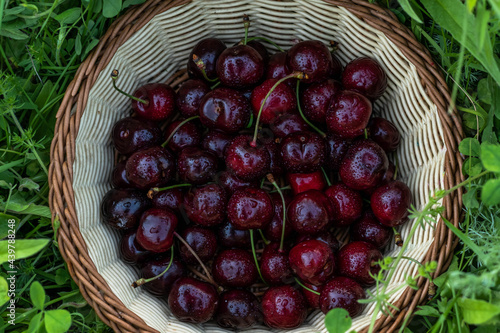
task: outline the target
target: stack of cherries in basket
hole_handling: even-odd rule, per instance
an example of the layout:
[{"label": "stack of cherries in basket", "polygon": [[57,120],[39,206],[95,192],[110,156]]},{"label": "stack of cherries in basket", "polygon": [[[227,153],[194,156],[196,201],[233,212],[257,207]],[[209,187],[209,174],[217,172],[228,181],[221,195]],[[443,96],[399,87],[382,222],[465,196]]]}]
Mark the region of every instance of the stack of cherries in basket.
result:
[{"label": "stack of cherries in basket", "polygon": [[[123,260],[138,267],[142,276],[134,284],[167,301],[171,312],[181,321],[203,323],[213,319],[221,327],[242,329],[263,323],[273,328],[290,329],[301,325],[311,310],[318,309],[325,313],[336,307],[345,308],[352,317],[361,313],[364,306],[357,301],[366,297],[364,288],[374,284],[383,249],[397,230],[393,228],[406,223],[412,195],[407,185],[396,179],[397,170],[386,155],[393,154],[400,142],[400,133],[390,121],[372,115],[372,103],[384,93],[387,85],[386,75],[378,62],[366,57],[354,59],[344,67],[324,42],[312,40],[296,42],[287,50],[270,55],[261,41],[272,42],[260,37],[246,38],[232,47],[215,38],[203,39],[195,45],[189,57],[187,67],[190,79],[181,84],[177,91],[167,85],[158,83],[146,84],[131,95],[134,115],[120,120],[113,126],[112,139],[119,158],[112,175],[112,188],[103,198],[101,208],[103,219],[110,226],[123,232],[120,249]],[[116,81],[118,72],[113,71],[113,85],[119,91]],[[249,20],[244,20],[246,37]]]}]

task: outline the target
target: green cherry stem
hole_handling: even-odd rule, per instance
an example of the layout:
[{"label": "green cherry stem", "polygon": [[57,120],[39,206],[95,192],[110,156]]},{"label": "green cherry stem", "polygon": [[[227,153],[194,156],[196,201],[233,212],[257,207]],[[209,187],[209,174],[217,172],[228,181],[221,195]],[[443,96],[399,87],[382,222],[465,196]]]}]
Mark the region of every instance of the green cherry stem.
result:
[{"label": "green cherry stem", "polygon": [[143,278],[141,278],[132,283],[132,285],[130,285],[134,288],[138,288],[137,287],[150,282],[159,278],[165,274],[169,269],[170,268],[174,258],[174,247],[173,245],[170,249],[171,255],[169,263],[165,270],[161,273],[153,277],[147,279]]},{"label": "green cherry stem", "polygon": [[248,16],[249,15],[244,14],[243,17],[243,21],[245,32],[244,38],[243,45],[246,45],[248,41],[248,32],[250,25],[250,20]]},{"label": "green cherry stem", "polygon": [[272,45],[281,52],[285,52],[280,46],[271,40],[267,38],[263,37],[254,37],[250,38],[246,41],[249,42],[255,40],[261,40],[266,42]]},{"label": "green cherry stem", "polygon": [[323,173],[326,180],[328,186],[331,186],[332,184],[327,174],[325,169],[322,166],[321,169]]},{"label": "green cherry stem", "polygon": [[301,116],[304,121],[311,127],[320,135],[324,138],[326,137],[326,134],[318,128],[307,119],[303,113],[300,102],[299,90],[300,82],[301,81],[297,81],[296,92],[296,96],[298,109]]},{"label": "green cherry stem", "polygon": [[179,124],[170,134],[166,140],[161,146],[164,147],[167,145],[173,136],[183,125],[192,120],[199,118],[199,116],[194,116],[189,118],[188,118],[184,120],[180,123]]},{"label": "green cherry stem", "polygon": [[268,241],[264,235],[263,231],[260,229],[258,229],[259,232],[263,241],[264,241],[265,245],[267,245],[270,243],[269,239]]},{"label": "green cherry stem", "polygon": [[151,199],[155,196],[154,195],[158,193],[159,192],[171,189],[182,187],[188,187],[193,185],[191,184],[186,183],[184,184],[177,184],[165,187],[160,188],[156,187],[150,189],[147,194],[148,198]]},{"label": "green cherry stem", "polygon": [[395,239],[395,243],[398,247],[402,247],[403,243],[403,241],[401,235],[396,229],[395,227],[392,227],[394,233]]},{"label": "green cherry stem", "polygon": [[276,182],[272,174],[270,172],[266,177],[276,189],[280,196],[282,201],[283,212],[282,225],[282,231],[281,235],[279,251],[283,251],[284,239],[285,235],[286,217],[286,204],[285,199],[282,192],[280,188]]},{"label": "green cherry stem", "polygon": [[319,292],[311,289],[307,287],[295,277],[294,278],[296,283],[306,290],[319,296],[320,294]]},{"label": "green cherry stem", "polygon": [[149,101],[141,99],[127,93],[116,86],[116,79],[118,78],[119,72],[117,69],[114,69],[111,74],[112,81],[114,89],[121,93],[122,94],[136,101],[144,104],[147,105],[149,104]]},{"label": "green cherry stem", "polygon": [[262,281],[267,285],[267,283],[264,279],[261,272],[258,262],[256,254],[254,242],[253,229],[251,229],[249,230],[250,234],[251,247],[254,260],[258,273]]},{"label": "green cherry stem", "polygon": [[195,54],[193,54],[192,58],[195,64],[201,72],[205,80],[206,80],[209,82],[213,83],[219,80],[217,79],[219,78],[212,79],[208,78],[207,74],[206,73],[206,67],[202,59]]},{"label": "green cherry stem", "polygon": [[280,79],[274,84],[266,95],[260,107],[257,117],[255,125],[255,127],[253,139],[250,145],[254,147],[256,146],[258,132],[260,120],[261,115],[265,104],[266,104],[267,100],[271,94],[276,88],[276,87],[287,79],[296,78],[300,80],[305,78],[306,79],[308,78],[307,74],[306,74],[302,72],[294,72]]},{"label": "green cherry stem", "polygon": [[366,128],[364,130],[364,135],[365,139],[368,139],[368,132]]},{"label": "green cherry stem", "polygon": [[397,175],[399,167],[399,161],[397,157],[397,154],[395,154],[395,171],[393,176],[393,180],[396,180],[397,179]]}]

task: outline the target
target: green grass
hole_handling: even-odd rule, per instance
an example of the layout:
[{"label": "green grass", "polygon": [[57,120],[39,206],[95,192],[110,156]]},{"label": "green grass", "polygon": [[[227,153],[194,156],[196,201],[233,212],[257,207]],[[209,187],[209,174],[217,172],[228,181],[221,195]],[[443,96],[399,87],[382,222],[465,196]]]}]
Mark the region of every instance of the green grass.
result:
[{"label": "green grass", "polygon": [[[51,1],[0,1],[0,240],[8,235],[8,220],[14,219],[17,243],[25,251],[27,259],[17,260],[16,300],[17,318],[15,327],[8,324],[7,302],[0,307],[0,331],[18,332],[43,330],[46,322],[50,332],[110,332],[84,300],[70,276],[58,249],[50,219],[47,198],[48,194],[47,171],[56,113],[66,88],[79,66],[115,18],[129,6],[143,0]],[[497,332],[499,317],[494,310],[500,306],[500,223],[499,194],[495,191],[500,170],[495,167],[500,155],[498,141],[500,134],[500,76],[498,56],[500,52],[500,2],[496,0],[420,0],[384,1],[374,1],[391,9],[430,51],[435,61],[447,75],[446,79],[462,117],[467,138],[459,148],[466,158],[463,174],[473,177],[489,172],[464,186],[469,191],[464,197],[465,220],[457,232],[462,240],[456,251],[450,270],[434,281],[437,287],[436,296],[418,311],[404,332]],[[3,262],[0,282],[0,305],[8,300],[5,281],[10,262]],[[438,212],[419,212],[423,220]],[[428,267],[420,273],[428,274],[432,267]]]}]

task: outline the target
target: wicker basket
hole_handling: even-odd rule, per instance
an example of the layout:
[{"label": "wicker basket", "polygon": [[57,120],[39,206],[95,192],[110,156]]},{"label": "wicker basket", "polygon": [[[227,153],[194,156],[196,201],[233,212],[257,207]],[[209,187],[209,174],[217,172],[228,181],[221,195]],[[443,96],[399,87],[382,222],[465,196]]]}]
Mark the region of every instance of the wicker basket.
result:
[{"label": "wicker basket", "polygon": [[[420,208],[426,203],[429,193],[438,188],[449,188],[461,180],[461,157],[456,148],[463,135],[460,120],[455,113],[447,113],[449,98],[448,88],[428,53],[407,28],[400,24],[391,12],[364,1],[345,1],[301,0],[279,1],[265,0],[151,1],[132,9],[113,23],[96,48],[81,66],[68,88],[58,113],[55,134],[51,149],[50,184],[50,201],[54,221],[60,221],[58,236],[60,249],[72,276],[86,299],[104,322],[118,332],[180,332],[225,331],[210,323],[198,326],[180,322],[170,314],[165,301],[151,296],[140,288],[132,289],[129,284],[137,277],[137,271],[120,260],[117,245],[120,236],[101,222],[99,212],[100,200],[110,187],[110,174],[115,159],[109,133],[114,122],[130,113],[130,101],[113,90],[109,77],[111,70],[117,67],[121,74],[119,85],[128,92],[147,82],[166,82],[175,87],[187,78],[183,70],[190,50],[198,40],[210,36],[216,36],[230,44],[242,39],[241,17],[245,12],[252,20],[250,35],[269,37],[284,48],[289,48],[293,39],[319,39],[327,43],[332,39],[340,43],[338,55],[343,64],[356,57],[364,55],[376,58],[386,70],[389,79],[388,92],[374,104],[374,111],[395,123],[403,137],[398,153],[400,175],[413,191],[415,207]],[[435,228],[419,229],[405,254],[423,262],[433,260],[438,261],[437,276],[449,266],[456,241],[441,221]],[[428,294],[429,282],[420,278],[418,291],[405,289],[394,295],[392,301],[401,310],[390,317],[383,316],[377,321],[376,332],[393,332]],[[444,199],[445,215],[454,225],[458,225],[461,215],[461,193],[457,192]],[[305,324],[293,332],[326,332],[323,322],[324,315],[317,311],[310,314]],[[395,288],[404,281],[405,274],[414,274],[417,266],[406,261],[400,264],[389,289]],[[365,331],[373,310],[372,305],[353,321],[353,330]],[[411,222],[403,227],[401,232],[404,240],[411,226]],[[399,250],[393,245],[385,251],[393,256]],[[263,326],[252,331],[270,331]]]}]

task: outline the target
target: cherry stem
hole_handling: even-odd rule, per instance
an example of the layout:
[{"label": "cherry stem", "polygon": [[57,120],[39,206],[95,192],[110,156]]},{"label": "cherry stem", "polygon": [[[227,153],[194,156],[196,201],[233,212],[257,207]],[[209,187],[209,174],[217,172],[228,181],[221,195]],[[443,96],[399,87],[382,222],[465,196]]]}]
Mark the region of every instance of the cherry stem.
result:
[{"label": "cherry stem", "polygon": [[272,45],[281,52],[285,52],[280,46],[271,40],[267,38],[263,37],[254,37],[250,38],[246,41],[249,42],[255,40],[261,40],[266,42]]},{"label": "cherry stem", "polygon": [[189,251],[196,259],[197,260],[204,271],[207,277],[211,284],[217,286],[217,285],[213,279],[207,268],[196,253],[188,243],[176,232],[174,232],[174,235],[186,246]]},{"label": "cherry stem", "polygon": [[246,45],[248,41],[248,32],[250,25],[250,20],[248,16],[249,15],[244,14],[243,17],[243,21],[245,32],[243,45]]},{"label": "cherry stem", "polygon": [[268,241],[264,235],[263,231],[260,229],[258,229],[259,232],[263,241],[264,241],[265,245],[267,245],[270,243],[269,239]]},{"label": "cherry stem", "polygon": [[209,78],[208,77],[206,73],[206,67],[202,59],[195,54],[193,54],[192,58],[195,64],[201,72],[205,80],[206,80],[213,83],[214,82],[218,81],[218,78],[211,79]]},{"label": "cherry stem", "polygon": [[295,278],[296,283],[306,290],[319,296],[320,294],[319,292],[311,289],[307,287],[295,277],[294,280]]},{"label": "cherry stem", "polygon": [[148,102],[150,101],[141,99],[127,93],[116,86],[116,80],[118,77],[119,71],[116,69],[114,69],[111,74],[112,81],[114,89],[121,93],[122,94],[136,101],[144,104],[147,105],[150,103]]},{"label": "cherry stem", "polygon": [[396,229],[394,226],[393,229],[392,227],[394,233],[395,239],[395,243],[398,247],[402,247],[403,243],[403,241],[401,235]]},{"label": "cherry stem", "polygon": [[283,249],[285,234],[286,213],[286,204],[285,199],[282,192],[280,188],[276,182],[272,174],[270,172],[266,177],[276,189],[281,197],[283,210],[282,227],[282,231],[281,235],[279,251],[283,251]]},{"label": "cherry stem", "polygon": [[249,144],[253,147],[257,146],[256,145],[257,138],[259,125],[261,114],[265,105],[267,101],[267,100],[271,94],[276,88],[276,87],[287,79],[296,78],[300,80],[305,78],[306,79],[308,78],[307,74],[306,74],[302,72],[294,72],[280,79],[274,84],[266,95],[260,107],[256,121],[255,126],[254,134],[252,142]]},{"label": "cherry stem", "polygon": [[321,136],[324,138],[326,137],[326,134],[318,128],[307,119],[303,113],[301,106],[300,101],[299,91],[300,81],[297,81],[296,92],[296,96],[298,109],[301,116],[304,121],[311,127]]},{"label": "cherry stem", "polygon": [[364,130],[364,135],[365,139],[368,139],[368,132],[366,128]]},{"label": "cherry stem", "polygon": [[397,179],[397,175],[399,163],[398,163],[399,161],[397,157],[397,154],[395,154],[395,171],[393,176],[393,180],[396,180]]},{"label": "cherry stem", "polygon": [[215,89],[217,87],[221,84],[221,81],[217,81],[215,84],[210,87],[211,90]]},{"label": "cherry stem", "polygon": [[147,279],[141,278],[132,283],[132,285],[130,285],[134,288],[138,288],[137,287],[150,282],[159,278],[165,274],[169,269],[170,268],[174,258],[174,246],[170,247],[171,255],[169,263],[165,270],[161,273],[153,277]]},{"label": "cherry stem", "polygon": [[192,120],[199,118],[199,116],[195,116],[188,118],[184,120],[180,123],[179,124],[170,134],[167,138],[166,141],[160,146],[164,147],[167,145],[173,136],[183,125]]},{"label": "cherry stem", "polygon": [[331,47],[333,53],[334,52],[338,50],[339,43],[335,41],[332,41],[331,39],[330,44]]},{"label": "cherry stem", "polygon": [[251,229],[249,230],[250,234],[251,246],[253,257],[255,262],[256,268],[260,277],[263,282],[267,285],[267,283],[264,279],[261,272],[258,262],[255,249],[253,233],[253,229]]},{"label": "cherry stem", "polygon": [[321,169],[323,173],[326,180],[328,186],[331,186],[332,184],[324,168],[322,166]]},{"label": "cherry stem", "polygon": [[148,191],[147,196],[149,199],[153,199],[154,195],[158,193],[159,192],[167,190],[181,187],[185,187],[192,186],[192,184],[184,183],[186,184],[177,184],[165,187],[160,188],[156,187],[152,188]]}]

